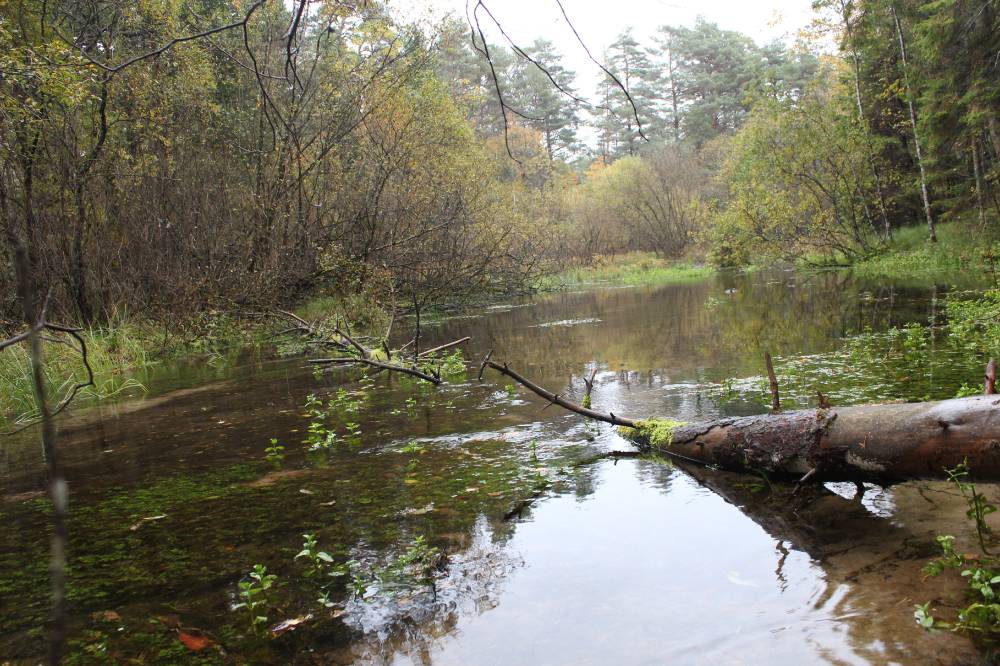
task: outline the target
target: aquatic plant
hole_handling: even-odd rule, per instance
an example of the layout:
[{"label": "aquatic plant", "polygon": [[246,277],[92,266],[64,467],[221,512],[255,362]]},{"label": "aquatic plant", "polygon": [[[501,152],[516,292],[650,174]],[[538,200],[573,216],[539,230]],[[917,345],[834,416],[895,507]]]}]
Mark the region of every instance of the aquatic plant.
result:
[{"label": "aquatic plant", "polygon": [[334,560],[330,554],[318,549],[318,541],[315,534],[303,534],[304,541],[301,551],[292,559],[297,560],[304,557],[307,562],[306,577],[315,577],[320,575],[328,564],[332,564]]},{"label": "aquatic plant", "polygon": [[276,574],[268,574],[265,566],[261,564],[256,564],[243,580],[238,582],[238,595],[242,601],[234,606],[234,610],[245,610],[252,632],[259,635],[263,633],[268,621],[268,612],[271,602],[269,593],[277,579]]},{"label": "aquatic plant", "polygon": [[270,445],[265,448],[265,454],[264,459],[276,467],[280,467],[284,459],[284,453],[285,447],[279,444],[278,440],[275,438],[271,438]]},{"label": "aquatic plant", "polygon": [[988,550],[987,541],[991,531],[985,517],[997,510],[996,506],[986,500],[969,479],[969,467],[966,462],[946,472],[968,505],[966,514],[975,527],[981,554],[966,554],[955,550],[955,537],[951,535],[940,535],[935,538],[943,553],[924,568],[925,576],[937,576],[948,570],[961,570],[961,576],[967,580],[970,603],[959,610],[954,621],[941,619],[934,616],[930,601],[916,605],[914,611],[915,620],[926,629],[943,628],[970,633],[992,639],[1000,636],[1000,560]]},{"label": "aquatic plant", "polygon": [[405,551],[391,560],[386,565],[365,571],[357,561],[348,562],[351,567],[351,579],[348,585],[349,590],[354,597],[369,600],[380,594],[392,595],[396,589],[426,585],[432,582],[432,572],[440,561],[440,549],[428,545],[425,537],[421,535],[415,538]]}]

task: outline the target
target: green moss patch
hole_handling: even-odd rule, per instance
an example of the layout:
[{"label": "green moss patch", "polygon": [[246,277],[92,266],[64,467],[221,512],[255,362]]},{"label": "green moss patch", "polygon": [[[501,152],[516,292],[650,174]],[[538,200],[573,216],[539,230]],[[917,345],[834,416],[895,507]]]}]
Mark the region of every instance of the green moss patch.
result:
[{"label": "green moss patch", "polygon": [[633,443],[655,447],[667,447],[672,443],[674,431],[679,427],[687,424],[685,422],[669,419],[648,419],[638,421],[635,428],[623,426],[618,428],[618,433]]}]

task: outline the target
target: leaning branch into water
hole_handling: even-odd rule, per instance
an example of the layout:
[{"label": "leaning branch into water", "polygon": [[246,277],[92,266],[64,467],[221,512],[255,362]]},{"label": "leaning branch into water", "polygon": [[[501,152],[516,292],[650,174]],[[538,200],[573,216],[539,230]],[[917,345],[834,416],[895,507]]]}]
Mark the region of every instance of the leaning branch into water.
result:
[{"label": "leaning branch into water", "polygon": [[432,371],[433,374],[425,372],[414,366],[406,366],[399,364],[384,362],[369,358],[349,357],[341,358],[310,359],[308,363],[320,365],[327,365],[331,364],[344,365],[358,364],[359,365],[366,365],[380,369],[401,373],[413,376],[436,385],[440,385],[442,381],[439,371]]},{"label": "leaning branch into water", "polygon": [[605,414],[569,401],[557,394],[547,390],[532,382],[515,371],[509,368],[507,364],[499,364],[491,360],[492,351],[486,355],[481,364],[478,377],[481,381],[485,368],[491,368],[510,378],[546,400],[563,408],[591,419],[597,420],[619,426],[634,428],[638,427],[638,421],[618,416],[610,412]]}]

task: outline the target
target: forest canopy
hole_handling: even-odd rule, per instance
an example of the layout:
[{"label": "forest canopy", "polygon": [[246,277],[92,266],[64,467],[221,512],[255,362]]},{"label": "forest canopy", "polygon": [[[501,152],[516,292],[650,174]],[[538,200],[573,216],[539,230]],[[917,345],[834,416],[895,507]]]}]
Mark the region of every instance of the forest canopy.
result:
[{"label": "forest canopy", "polygon": [[0,208],[6,240],[0,315],[16,319],[12,246],[20,242],[54,309],[87,323],[127,311],[165,316],[212,307],[268,307],[322,292],[379,294],[418,307],[472,295],[525,290],[552,267],[632,250],[738,266],[772,260],[846,262],[878,253],[900,227],[958,218],[996,224],[1000,150],[1000,16],[998,3],[820,0],[816,26],[793,43],[763,43],[699,18],[692,26],[662,25],[645,43],[627,29],[598,58],[598,88],[585,91],[552,41],[491,43],[464,19],[449,19],[431,28],[406,24],[380,3],[111,0],[0,2]]}]

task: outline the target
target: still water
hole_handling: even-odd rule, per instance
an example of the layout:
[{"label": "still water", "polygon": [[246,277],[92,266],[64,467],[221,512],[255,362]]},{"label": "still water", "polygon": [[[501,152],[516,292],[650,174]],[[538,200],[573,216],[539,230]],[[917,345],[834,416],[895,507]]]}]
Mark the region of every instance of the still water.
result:
[{"label": "still water", "polygon": [[[935,553],[935,534],[954,533],[961,547],[973,538],[961,501],[945,483],[907,484],[854,497],[854,486],[815,487],[796,494],[760,479],[636,458],[602,458],[600,454],[631,448],[613,429],[561,412],[493,375],[478,383],[474,371],[437,388],[347,369],[317,374],[300,358],[280,360],[245,358],[232,366],[201,362],[162,369],[144,396],[76,411],[61,423],[61,433],[71,490],[70,593],[75,663],[700,664],[975,664],[988,658],[969,641],[951,633],[926,633],[913,622],[913,604],[931,600],[944,616],[962,602],[961,583],[953,579],[922,580],[921,569]],[[761,273],[655,287],[601,287],[497,305],[434,325],[427,346],[470,334],[470,368],[488,351],[539,383],[579,400],[591,369],[598,369],[594,407],[633,417],[666,416],[688,421],[764,411],[762,351],[774,354],[790,406],[809,404],[819,387],[839,404],[875,399],[951,396],[963,381],[978,381],[978,360],[942,356],[935,372],[921,377],[855,367],[842,353],[845,336],[934,319],[945,285],[868,285],[841,273]],[[0,662],[35,663],[44,655],[48,512],[40,447],[29,434],[0,447]],[[277,577],[256,614],[267,616],[255,635],[238,586],[257,563]],[[310,452],[309,395],[321,401],[325,431],[336,433],[329,449]],[[313,571],[302,556],[303,534],[312,534],[329,560]],[[421,552],[426,556],[420,575],[392,575]],[[280,463],[262,459],[273,437],[284,448]],[[272,638],[268,628],[290,618],[301,623]]]}]

